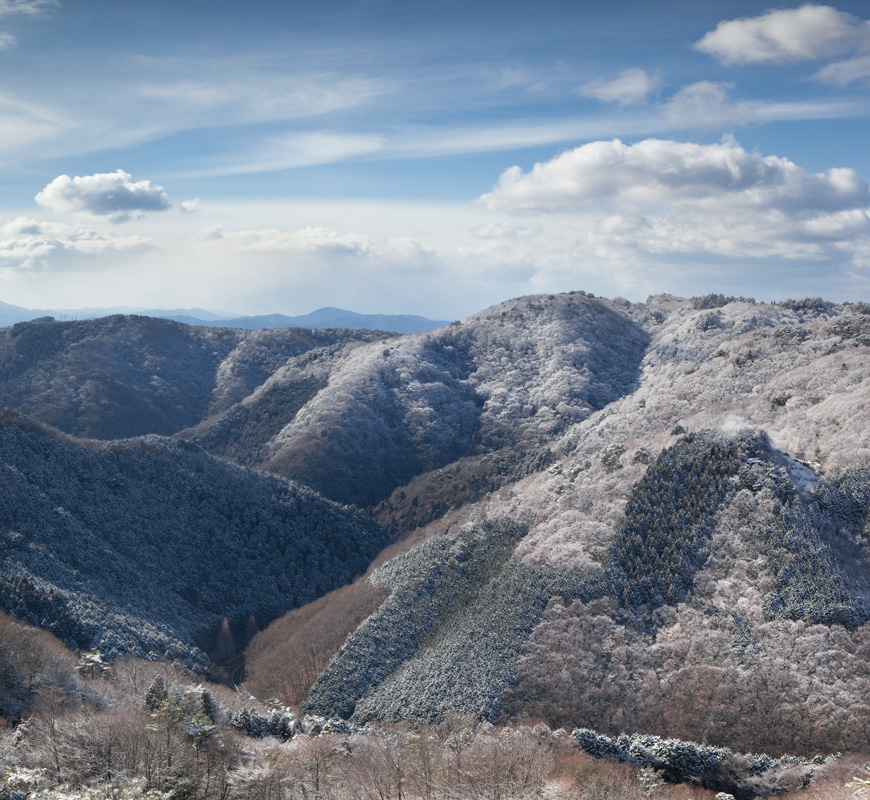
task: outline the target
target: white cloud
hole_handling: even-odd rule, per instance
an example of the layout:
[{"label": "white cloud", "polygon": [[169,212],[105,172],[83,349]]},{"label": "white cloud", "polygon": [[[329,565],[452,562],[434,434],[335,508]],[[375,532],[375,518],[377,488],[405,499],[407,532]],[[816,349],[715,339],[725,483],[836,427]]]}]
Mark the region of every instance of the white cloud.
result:
[{"label": "white cloud", "polygon": [[350,158],[378,152],[384,144],[381,136],[365,134],[345,134],[326,131],[291,132],[280,136],[269,136],[264,142],[239,153],[225,153],[217,160],[205,167],[188,169],[179,173],[180,178],[207,177],[268,172],[339,162]]},{"label": "white cloud", "polygon": [[101,173],[83,177],[62,175],[50,182],[35,198],[41,206],[59,212],[87,212],[94,215],[107,217],[113,221],[122,221],[142,212],[167,210],[171,205],[163,187],[154,185],[148,180],[133,182],[129,174],[120,169],[113,173]]},{"label": "white cloud", "polygon": [[675,195],[661,202],[623,203],[617,193],[603,208],[593,202],[564,212],[521,216],[458,203],[427,204],[315,201],[206,204],[198,214],[151,215],[135,224],[148,238],[115,235],[119,229],[98,219],[93,227],[20,218],[0,227],[0,280],[7,302],[40,307],[87,305],[162,305],[228,308],[244,313],[302,313],[327,304],[373,312],[402,311],[442,318],[457,318],[513,296],[581,288],[602,295],[643,299],[647,294],[664,291],[690,295],[723,290],[762,297],[825,294],[833,299],[866,296],[866,275],[870,273],[870,217],[860,208],[792,213],[760,204],[747,207],[743,198],[725,196],[718,205],[712,189],[695,201]]},{"label": "white cloud", "polygon": [[246,254],[271,254],[290,253],[300,255],[312,255],[346,259],[353,258],[406,264],[409,268],[417,266],[437,256],[437,250],[423,245],[408,237],[381,238],[345,232],[340,232],[324,227],[307,226],[299,229],[288,231],[279,229],[249,230],[225,232],[219,228],[206,228],[199,235],[201,241],[220,242],[220,247]]},{"label": "white cloud", "polygon": [[520,225],[503,222],[491,222],[472,229],[472,234],[480,240],[521,241],[533,239],[543,233],[543,227],[537,223]]},{"label": "white cloud", "polygon": [[[851,168],[833,168],[819,174],[810,173],[787,159],[744,151],[731,137],[710,145],[650,139],[629,146],[618,140],[591,143],[565,153],[524,173],[518,166],[505,171],[492,191],[480,199],[493,212],[537,214],[537,218],[576,219],[575,250],[610,263],[626,262],[642,253],[646,257],[778,258],[833,262],[851,258],[857,266],[870,233],[870,194],[867,183]],[[570,246],[566,241],[559,246],[567,253]]]},{"label": "white cloud", "polygon": [[849,13],[841,12],[830,6],[808,4],[795,9],[782,9],[770,11],[760,16],[720,22],[717,27],[693,45],[694,49],[714,56],[724,63],[737,64],[786,62],[804,60],[819,60],[840,57],[846,52],[870,49],[870,24]]},{"label": "white cloud", "polygon": [[0,227],[0,265],[7,268],[30,268],[49,265],[54,259],[68,255],[99,256],[108,252],[140,251],[150,249],[153,245],[152,239],[140,236],[121,236],[60,223],[39,221],[28,217],[18,217]]},{"label": "white cloud", "polygon": [[784,158],[746,152],[733,139],[726,137],[721,143],[709,145],[650,139],[627,145],[618,140],[594,142],[566,152],[545,163],[538,163],[526,174],[518,166],[505,170],[493,191],[480,198],[488,207],[512,212],[535,211],[564,211],[603,202],[649,208],[661,203],[707,203],[718,206],[733,202],[762,209],[834,211],[870,205],[867,183],[851,168],[832,169],[822,174],[811,174]]},{"label": "white cloud", "polygon": [[60,3],[56,0],[0,0],[0,19],[11,16],[24,16],[31,17],[40,16],[48,12],[50,9],[59,7]]},{"label": "white cloud", "polygon": [[200,210],[201,206],[199,198],[195,198],[194,200],[184,201],[179,204],[179,209],[184,213],[194,213]]},{"label": "white cloud", "polygon": [[[49,9],[61,6],[58,0],[0,0],[0,19],[13,16],[36,17],[44,15]],[[7,49],[18,44],[15,36],[5,32],[0,32],[0,50]]]},{"label": "white cloud", "polygon": [[580,88],[580,93],[585,96],[596,98],[604,102],[615,102],[621,105],[631,105],[645,102],[649,96],[657,92],[664,83],[659,75],[651,75],[642,69],[638,68],[625,69],[616,79],[611,81],[597,80],[588,82]]},{"label": "white cloud", "polygon": [[[229,116],[236,122],[252,123],[280,120],[306,118],[367,105],[395,88],[391,82],[380,79],[327,73],[311,74],[297,73],[290,77],[285,73],[266,70],[258,62],[243,58],[202,63],[180,58],[157,60],[139,57],[136,61],[145,70],[156,74],[152,80],[142,82],[136,87],[143,106],[159,109],[169,123],[224,127]],[[176,74],[189,74],[194,76],[186,80],[176,80]]]}]

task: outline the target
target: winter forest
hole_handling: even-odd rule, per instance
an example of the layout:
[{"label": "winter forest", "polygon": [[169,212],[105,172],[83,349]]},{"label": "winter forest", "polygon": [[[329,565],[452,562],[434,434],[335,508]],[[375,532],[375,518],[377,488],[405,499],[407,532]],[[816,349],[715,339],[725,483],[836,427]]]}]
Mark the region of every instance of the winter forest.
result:
[{"label": "winter forest", "polygon": [[431,332],[402,334],[378,330],[198,327],[164,319],[120,315],[85,321],[32,320],[0,329],[0,794],[4,800],[498,800],[783,799],[839,800],[870,789],[870,320],[870,305],[811,298],[772,303],[715,294],[691,298],[657,295],[640,304],[578,291],[513,299]]}]

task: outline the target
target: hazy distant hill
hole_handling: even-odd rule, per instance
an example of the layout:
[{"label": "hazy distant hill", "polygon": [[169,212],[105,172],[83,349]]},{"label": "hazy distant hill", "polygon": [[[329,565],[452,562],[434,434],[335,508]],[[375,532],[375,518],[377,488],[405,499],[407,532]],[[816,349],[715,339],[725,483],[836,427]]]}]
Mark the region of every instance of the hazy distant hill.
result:
[{"label": "hazy distant hill", "polygon": [[0,556],[4,565],[0,583],[0,609],[47,628],[69,644],[82,648],[98,647],[105,655],[157,653],[203,659],[194,643],[209,647],[223,617],[242,622],[252,616],[260,625],[343,584],[365,570],[373,556],[389,542],[383,531],[368,518],[324,500],[309,489],[218,461],[191,445],[153,436],[104,444],[70,439],[6,411],[0,417]]},{"label": "hazy distant hill", "polygon": [[207,325],[213,327],[222,327],[252,329],[291,327],[299,327],[317,329],[334,328],[360,329],[412,333],[426,332],[447,325],[449,321],[428,319],[420,316],[406,315],[362,314],[331,307],[325,307],[305,315],[291,316],[276,314],[220,319],[213,317],[202,319],[192,314],[155,313],[154,315],[193,325]]},{"label": "hazy distant hill", "polygon": [[317,329],[334,328],[377,330],[404,333],[426,332],[447,325],[448,321],[428,319],[417,315],[406,315],[364,314],[331,307],[322,308],[305,315],[291,316],[276,314],[243,317],[233,316],[197,308],[185,309],[108,308],[50,309],[31,309],[0,302],[0,327],[48,316],[63,320],[90,320],[109,316],[126,315],[145,316],[171,320],[195,326],[238,328],[256,330],[271,328],[296,327]]},{"label": "hazy distant hill", "polygon": [[110,316],[129,314],[162,318],[172,318],[176,316],[185,315],[198,321],[212,320],[226,317],[227,313],[217,313],[200,308],[151,310],[138,307],[96,307],[41,309],[31,309],[0,302],[0,327],[48,316],[63,320],[87,320]]}]

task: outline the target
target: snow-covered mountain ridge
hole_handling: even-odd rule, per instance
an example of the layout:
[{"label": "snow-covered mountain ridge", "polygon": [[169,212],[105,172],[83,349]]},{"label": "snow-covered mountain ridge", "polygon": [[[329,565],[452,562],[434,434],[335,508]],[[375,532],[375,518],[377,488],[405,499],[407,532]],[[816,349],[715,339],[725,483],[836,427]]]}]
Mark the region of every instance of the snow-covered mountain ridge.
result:
[{"label": "snow-covered mountain ridge", "polygon": [[[407,550],[371,573],[370,579],[388,598],[356,584],[320,601],[312,615],[351,635],[316,682],[308,699],[311,709],[365,718],[430,719],[462,711],[491,719],[529,715],[559,726],[585,725],[613,735],[627,728],[757,750],[849,749],[850,738],[866,736],[870,691],[868,472],[870,453],[870,307],[812,299],[771,304],[718,296],[686,299],[663,295],[638,304],[575,293],[517,298],[430,333],[396,336],[368,332],[195,330],[166,321],[115,317],[111,323],[23,323],[0,333],[0,398],[33,416],[79,434],[101,435],[94,420],[160,420],[162,430],[225,459],[298,480],[331,499],[365,507]],[[338,645],[295,639],[292,654],[280,620],[253,640],[248,684],[267,696],[281,691],[280,669],[293,670],[306,647],[322,665]],[[351,607],[376,609],[358,629],[341,621]],[[126,398],[160,413],[122,416]]]}]

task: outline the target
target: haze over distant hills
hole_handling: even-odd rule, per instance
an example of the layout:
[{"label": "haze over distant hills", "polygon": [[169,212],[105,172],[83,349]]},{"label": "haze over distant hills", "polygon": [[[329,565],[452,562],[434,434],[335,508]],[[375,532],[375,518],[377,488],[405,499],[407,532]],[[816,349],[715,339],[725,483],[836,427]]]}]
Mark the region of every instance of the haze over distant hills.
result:
[{"label": "haze over distant hills", "polygon": [[64,320],[86,320],[121,314],[132,314],[172,320],[191,325],[250,329],[255,330],[270,328],[299,327],[315,329],[334,328],[380,330],[404,333],[422,333],[446,325],[449,321],[428,319],[420,316],[403,314],[394,315],[378,314],[364,314],[331,307],[322,308],[305,315],[293,316],[274,314],[251,316],[242,316],[196,308],[186,309],[151,309],[128,307],[61,309],[29,309],[0,302],[0,327],[48,316]]}]

